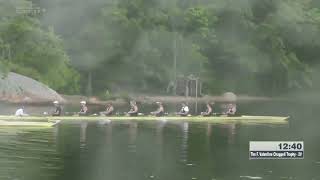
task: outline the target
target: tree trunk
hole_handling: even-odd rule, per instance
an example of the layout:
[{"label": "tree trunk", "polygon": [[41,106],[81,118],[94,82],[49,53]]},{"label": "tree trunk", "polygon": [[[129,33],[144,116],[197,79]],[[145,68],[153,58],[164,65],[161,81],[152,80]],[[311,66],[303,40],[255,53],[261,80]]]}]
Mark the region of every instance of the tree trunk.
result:
[{"label": "tree trunk", "polygon": [[88,74],[88,82],[86,91],[86,95],[89,97],[90,96],[92,96],[92,73],[91,70]]},{"label": "tree trunk", "polygon": [[[175,32],[174,31],[173,47],[173,67],[174,76],[173,78],[174,86],[175,88],[176,87],[177,75],[177,33]],[[172,95],[176,95],[176,90],[174,87],[174,93],[173,91],[174,94]]]}]

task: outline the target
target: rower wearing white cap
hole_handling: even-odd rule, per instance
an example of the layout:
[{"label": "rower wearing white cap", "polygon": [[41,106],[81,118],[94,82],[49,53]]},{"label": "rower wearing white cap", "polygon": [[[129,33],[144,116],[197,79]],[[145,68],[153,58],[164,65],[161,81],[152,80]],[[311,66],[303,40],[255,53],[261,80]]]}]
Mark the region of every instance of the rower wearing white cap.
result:
[{"label": "rower wearing white cap", "polygon": [[227,105],[227,109],[226,114],[229,116],[235,116],[236,114],[237,108],[235,103],[231,103]]},{"label": "rower wearing white cap", "polygon": [[156,102],[157,106],[158,104],[158,109],[156,111],[149,113],[152,115],[159,116],[163,116],[164,114],[164,107],[162,103],[163,102]]},{"label": "rower wearing white cap", "polygon": [[127,114],[130,116],[138,116],[138,113],[139,109],[137,105],[136,101],[130,101],[130,106],[131,106],[130,110]]},{"label": "rower wearing white cap", "polygon": [[61,116],[62,112],[62,108],[59,102],[58,101],[54,101],[53,103],[56,109],[55,110],[52,114],[52,116]]},{"label": "rower wearing white cap", "polygon": [[204,116],[210,116],[213,114],[213,110],[212,106],[216,103],[212,102],[213,103],[207,102],[206,105],[206,111],[205,112],[201,112],[201,115]]},{"label": "rower wearing white cap", "polygon": [[81,116],[82,115],[83,116],[87,115],[88,111],[88,107],[86,105],[86,101],[81,101],[80,104],[81,104],[81,108],[78,114]]}]

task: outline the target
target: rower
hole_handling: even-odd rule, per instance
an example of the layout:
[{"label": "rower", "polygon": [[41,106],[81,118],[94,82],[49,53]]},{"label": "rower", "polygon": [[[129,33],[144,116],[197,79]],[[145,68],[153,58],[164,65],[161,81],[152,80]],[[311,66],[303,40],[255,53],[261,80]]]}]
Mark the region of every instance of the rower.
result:
[{"label": "rower", "polygon": [[24,111],[24,106],[20,107],[22,108],[17,109],[16,113],[15,111],[15,116],[28,116],[28,114],[25,114]]},{"label": "rower", "polygon": [[78,113],[79,116],[86,116],[88,113],[88,107],[86,105],[86,101],[81,101],[80,104],[81,104],[81,108],[79,112]]},{"label": "rower", "polygon": [[100,115],[103,116],[109,116],[113,114],[114,108],[112,104],[113,103],[108,103],[106,106],[106,110],[102,112],[100,112]]},{"label": "rower", "polygon": [[176,113],[179,115],[182,116],[188,116],[189,114],[189,107],[185,104],[187,103],[182,103],[182,107],[180,111],[181,112]]},{"label": "rower", "polygon": [[164,115],[164,108],[162,102],[156,102],[157,106],[158,104],[158,108],[156,111],[149,113],[152,115],[159,117]]},{"label": "rower", "polygon": [[138,110],[139,110],[136,102],[134,101],[130,101],[130,106],[131,106],[130,110],[127,114],[130,116],[137,116],[138,114]]},{"label": "rower", "polygon": [[55,110],[52,114],[52,116],[61,116],[62,112],[62,108],[59,102],[58,101],[54,101],[53,103],[55,107]]},{"label": "rower", "polygon": [[212,115],[213,111],[212,105],[214,105],[214,102],[210,103],[208,103],[210,102],[206,103],[206,111],[205,112],[201,112],[201,115],[204,116],[208,116]]},{"label": "rower", "polygon": [[237,110],[236,105],[235,103],[231,103],[227,105],[227,108],[226,115],[230,116],[234,116],[235,115]]}]

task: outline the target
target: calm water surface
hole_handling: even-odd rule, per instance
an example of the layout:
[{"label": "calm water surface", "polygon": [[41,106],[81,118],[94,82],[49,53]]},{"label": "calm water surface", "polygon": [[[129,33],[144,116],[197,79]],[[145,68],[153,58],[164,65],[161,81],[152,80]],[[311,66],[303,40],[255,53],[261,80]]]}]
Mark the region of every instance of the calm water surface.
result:
[{"label": "calm water surface", "polygon": [[[313,180],[320,179],[320,163],[319,124],[317,120],[318,105],[270,103],[256,104],[242,104],[240,111],[252,114],[292,115],[290,125],[244,125],[236,124],[222,125],[203,123],[169,122],[113,122],[104,125],[97,123],[63,124],[53,129],[24,129],[0,128],[0,180],[142,180],[146,179],[177,180],[196,180],[272,179],[290,179]],[[248,144],[250,140],[303,140],[305,144],[305,160],[248,160]]]}]

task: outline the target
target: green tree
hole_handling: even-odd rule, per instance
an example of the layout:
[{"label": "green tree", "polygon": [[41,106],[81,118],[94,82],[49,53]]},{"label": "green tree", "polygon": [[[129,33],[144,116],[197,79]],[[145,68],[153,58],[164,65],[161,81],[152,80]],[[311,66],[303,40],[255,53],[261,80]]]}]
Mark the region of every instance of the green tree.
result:
[{"label": "green tree", "polygon": [[[71,67],[69,58],[64,49],[62,40],[56,35],[51,28],[47,29],[42,26],[37,18],[31,16],[19,14],[16,14],[0,20],[0,49],[2,54],[1,59],[1,65],[8,70],[22,74],[31,77],[48,85],[54,89],[64,93],[78,93],[78,81],[79,77],[77,72]],[[14,4],[10,1],[5,4],[10,7],[14,7]]]},{"label": "green tree", "polygon": [[[56,34],[60,34],[66,45],[67,53],[70,57],[72,66],[81,74],[80,85],[83,93],[91,89],[94,94],[104,93],[108,89],[119,91],[153,92],[158,93],[164,91],[166,85],[178,75],[198,74],[204,82],[205,93],[220,93],[226,91],[233,91],[240,93],[263,95],[276,95],[314,86],[314,82],[311,78],[312,71],[316,70],[317,61],[320,56],[318,49],[320,45],[318,39],[320,20],[319,7],[315,1],[287,0],[283,1],[257,0],[168,0],[159,1],[151,0],[118,0],[108,1],[96,0],[92,1],[78,0],[40,1],[48,11],[42,18],[41,24],[47,26],[53,26]],[[177,62],[176,69],[173,62]]]}]

